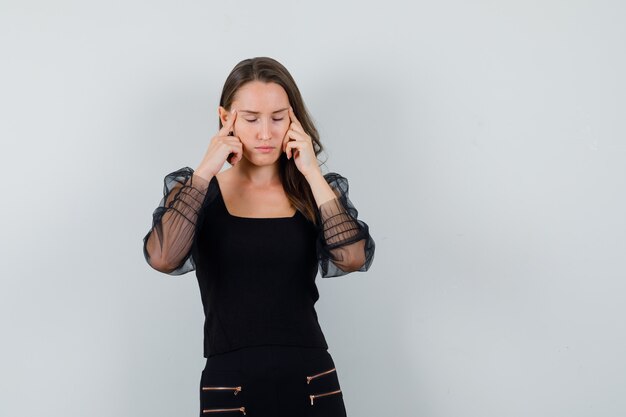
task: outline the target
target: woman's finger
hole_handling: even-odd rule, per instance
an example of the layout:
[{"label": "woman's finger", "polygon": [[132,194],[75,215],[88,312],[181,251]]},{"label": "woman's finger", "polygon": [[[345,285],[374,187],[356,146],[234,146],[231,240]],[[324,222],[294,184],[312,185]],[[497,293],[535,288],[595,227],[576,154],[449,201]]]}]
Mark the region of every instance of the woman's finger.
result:
[{"label": "woman's finger", "polygon": [[302,146],[302,142],[295,140],[293,141],[289,141],[285,147],[285,151],[287,155],[287,159],[290,159],[295,151],[299,150],[300,146]]},{"label": "woman's finger", "polygon": [[295,138],[287,142],[285,146],[285,151],[287,156],[289,160],[295,152],[299,152],[310,147],[310,140],[305,135],[305,139],[300,133],[290,130],[291,134],[291,138]]},{"label": "woman's finger", "polygon": [[227,121],[220,130],[218,134],[220,136],[227,136],[231,131],[237,116],[237,111],[233,109],[231,112],[229,119]]},{"label": "woman's finger", "polygon": [[283,151],[285,151],[285,147],[291,140],[295,140],[299,138],[302,138],[301,134],[300,134],[294,130],[290,127],[286,132],[283,139]]},{"label": "woman's finger", "polygon": [[282,145],[282,151],[285,152],[286,152],[286,146],[287,144],[290,140],[290,136],[289,129],[285,134],[283,138]]},{"label": "woman's finger", "polygon": [[295,139],[296,140],[306,141],[310,141],[310,137],[304,133],[290,128],[287,132],[287,135],[291,138]]},{"label": "woman's finger", "polygon": [[242,144],[238,138],[234,136],[229,136],[229,138],[234,138],[231,140],[226,140],[225,143],[231,146],[231,151],[227,159],[227,160],[231,165],[235,165],[238,161],[242,159]]},{"label": "woman's finger", "polygon": [[292,107],[290,107],[289,110],[289,114],[290,120],[294,123],[301,129],[304,131],[300,122],[295,115],[295,114]]}]

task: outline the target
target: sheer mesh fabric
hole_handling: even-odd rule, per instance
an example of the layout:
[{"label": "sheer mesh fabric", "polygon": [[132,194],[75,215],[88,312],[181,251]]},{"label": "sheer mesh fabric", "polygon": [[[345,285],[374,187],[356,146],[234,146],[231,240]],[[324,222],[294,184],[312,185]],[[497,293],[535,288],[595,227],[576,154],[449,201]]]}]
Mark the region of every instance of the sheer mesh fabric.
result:
[{"label": "sheer mesh fabric", "polygon": [[196,175],[191,168],[185,167],[167,175],[164,180],[163,198],[153,213],[152,228],[144,238],[144,255],[146,260],[153,268],[171,275],[180,275],[195,269],[195,263],[191,251],[201,210],[208,190],[209,182],[203,178]]},{"label": "sheer mesh fabric", "polygon": [[[164,181],[163,198],[153,213],[152,227],[143,240],[143,250],[145,259],[152,268],[170,275],[181,275],[196,269],[196,264],[191,251],[204,208],[214,200],[219,190],[217,186],[212,187],[210,182],[194,174],[193,168],[185,167],[166,175]],[[338,277],[354,271],[367,271],[373,261],[375,245],[367,224],[358,218],[358,212],[348,197],[348,182],[346,178],[336,173],[328,173],[323,176],[338,197],[320,204],[317,211],[318,227],[318,235],[316,243],[317,255],[322,277]]]},{"label": "sheer mesh fabric", "polygon": [[317,242],[318,257],[322,278],[337,277],[356,271],[366,272],[374,259],[375,243],[369,232],[369,227],[365,222],[358,218],[358,212],[349,198],[348,189],[348,180],[339,174],[331,172],[324,175],[324,177],[335,193],[337,197],[321,204],[318,209],[318,218],[320,226]]}]

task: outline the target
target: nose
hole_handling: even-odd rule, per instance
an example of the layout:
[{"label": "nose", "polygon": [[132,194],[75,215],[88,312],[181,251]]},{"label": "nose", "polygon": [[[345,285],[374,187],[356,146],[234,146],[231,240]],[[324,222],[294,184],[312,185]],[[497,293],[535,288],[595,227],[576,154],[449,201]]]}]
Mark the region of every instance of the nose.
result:
[{"label": "nose", "polygon": [[261,125],[261,129],[259,133],[259,138],[263,140],[267,140],[271,138],[271,136],[269,123],[266,119],[266,121],[263,121]]}]

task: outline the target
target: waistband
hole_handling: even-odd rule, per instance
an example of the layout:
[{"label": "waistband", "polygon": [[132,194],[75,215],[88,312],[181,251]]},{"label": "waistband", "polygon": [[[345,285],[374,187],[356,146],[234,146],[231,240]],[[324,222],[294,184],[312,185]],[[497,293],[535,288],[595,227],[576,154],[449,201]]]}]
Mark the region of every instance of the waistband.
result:
[{"label": "waistband", "polygon": [[206,363],[204,371],[223,372],[241,371],[250,374],[261,374],[271,372],[299,372],[303,367],[312,362],[324,360],[327,362],[332,362],[331,356],[327,349],[318,347],[308,347],[281,345],[261,345],[241,348],[228,352],[217,354],[206,358]]}]

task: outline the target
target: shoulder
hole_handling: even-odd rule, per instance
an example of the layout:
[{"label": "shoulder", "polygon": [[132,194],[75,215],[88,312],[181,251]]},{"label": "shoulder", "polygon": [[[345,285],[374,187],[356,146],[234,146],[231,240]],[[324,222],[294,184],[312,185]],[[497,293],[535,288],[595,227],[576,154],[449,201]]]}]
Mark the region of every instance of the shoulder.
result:
[{"label": "shoulder", "polygon": [[226,186],[230,184],[232,180],[231,172],[231,168],[228,168],[228,169],[218,172],[213,178],[218,181],[221,185],[225,185]]}]

